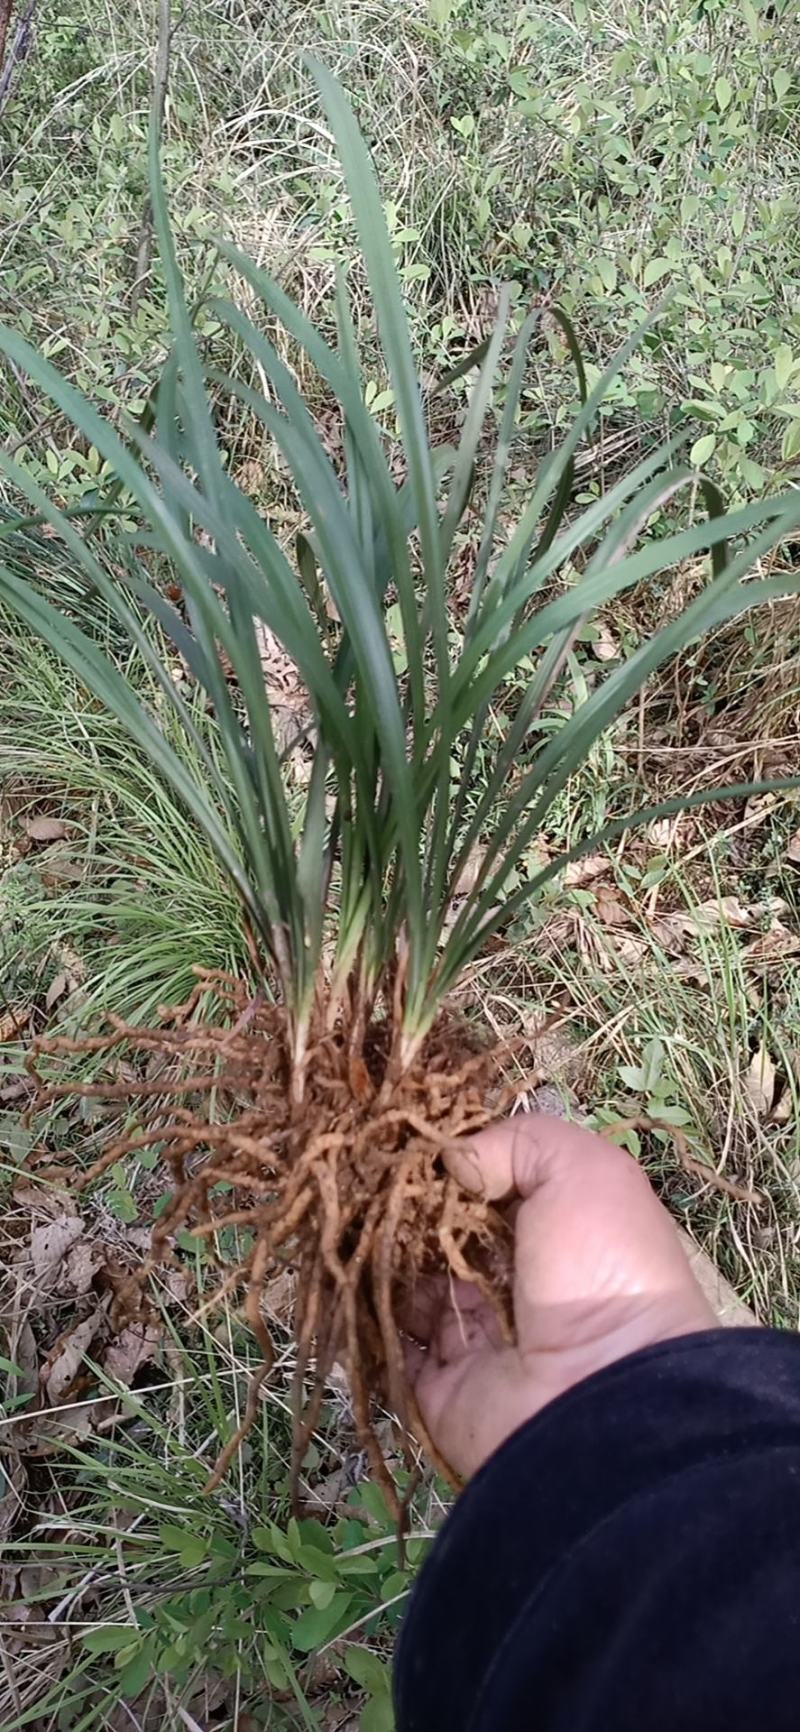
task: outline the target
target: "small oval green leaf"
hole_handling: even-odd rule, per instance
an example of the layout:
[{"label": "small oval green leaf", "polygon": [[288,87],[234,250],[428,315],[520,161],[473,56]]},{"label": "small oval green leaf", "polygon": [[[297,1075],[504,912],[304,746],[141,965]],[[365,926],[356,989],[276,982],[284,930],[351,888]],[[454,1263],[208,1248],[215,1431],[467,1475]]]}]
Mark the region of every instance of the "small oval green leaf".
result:
[{"label": "small oval green leaf", "polygon": [[690,461],[693,466],[700,468],[704,466],[713,455],[716,448],[716,434],[709,433],[696,440],[690,450]]}]

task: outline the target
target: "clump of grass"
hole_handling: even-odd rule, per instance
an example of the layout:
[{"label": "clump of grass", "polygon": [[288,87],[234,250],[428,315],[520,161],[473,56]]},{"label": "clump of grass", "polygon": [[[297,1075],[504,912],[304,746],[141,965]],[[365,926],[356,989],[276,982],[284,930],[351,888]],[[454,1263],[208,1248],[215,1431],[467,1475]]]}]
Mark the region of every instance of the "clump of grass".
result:
[{"label": "clump of grass", "polygon": [[[186,830],[182,809],[153,762],[131,753],[129,739],[119,719],[99,706],[75,673],[11,614],[5,613],[0,648],[0,782],[8,799],[2,839],[10,852],[0,883],[3,932],[1,946],[3,991],[11,1003],[43,1005],[47,990],[63,968],[63,946],[72,952],[75,992],[58,1000],[59,1019],[75,1023],[111,1009],[133,1022],[151,1019],[160,1003],[184,999],[193,985],[191,962],[201,954],[212,967],[245,971],[249,960],[237,904],[201,829]],[[25,817],[43,807],[64,819],[65,839],[45,847],[26,842]],[[143,704],[156,706],[159,690],[129,654],[125,665]],[[162,719],[175,751],[191,760],[191,744],[166,713]],[[29,575],[36,562],[22,537],[15,552],[17,572]],[[54,593],[66,600],[68,567],[62,559]],[[209,719],[200,703],[193,704],[197,728],[210,735]],[[20,842],[30,851],[14,853]]]},{"label": "clump of grass", "polygon": [[[425,1434],[405,1383],[395,1312],[398,1292],[439,1259],[486,1290],[508,1328],[502,1224],[440,1171],[440,1149],[497,1110],[485,1052],[462,1064],[446,995],[488,940],[573,859],[677,803],[625,815],[513,880],[569,780],[646,679],[706,632],[800,586],[794,571],[759,572],[763,556],[800,521],[800,497],[771,498],[725,515],[719,494],[668,441],[582,510],[572,509],[576,454],[635,345],[627,343],[590,390],[570,320],[557,314],[576,366],[582,405],[570,429],[542,462],[516,522],[507,524],[506,476],[537,313],[512,332],[506,291],[492,333],[445,378],[476,375],[457,445],[436,447],[411,347],[401,285],[369,156],[341,87],[320,64],[313,71],[339,149],[392,389],[402,467],[399,485],[365,395],[344,275],[337,279],[338,348],[332,348],[272,277],[225,242],[219,250],[306,356],[339,406],[344,462],[334,466],[290,370],[263,329],[232,303],[213,301],[213,318],[247,353],[247,378],[221,372],[197,342],[177,263],[152,128],[151,193],[174,339],[152,410],[153,434],[132,428],[129,443],[18,334],[0,330],[0,346],[98,450],[114,478],[98,509],[105,521],[117,501],[147,554],[108,574],[91,509],[84,534],[14,459],[0,458],[10,479],[61,538],[139,654],[158,693],[158,705],[144,703],[97,640],[5,564],[0,570],[0,597],[62,656],[163,777],[237,889],[260,977],[253,992],[231,980],[227,1026],[206,1026],[195,994],[151,1031],[117,1025],[90,1043],[95,1054],[162,1055],[167,1079],[91,1084],[91,1090],[160,1102],[144,1129],[107,1151],[91,1176],[143,1140],[169,1160],[175,1195],[156,1232],[156,1250],[188,1219],[202,1237],[251,1214],[255,1241],[224,1287],[247,1286],[247,1314],[265,1355],[239,1436],[252,1421],[272,1349],[260,1309],[265,1275],[290,1258],[299,1268],[296,1462],[300,1461],[332,1358],[344,1338],[361,1434],[388,1498],[397,1500],[370,1422],[369,1393],[382,1388],[405,1425]],[[538,724],[580,628],[597,609],[700,552],[710,556],[710,574],[682,610],[630,652],[542,739]],[[244,404],[279,450],[306,518],[293,561],[228,471],[213,408],[220,395]],[[490,465],[463,632],[454,651],[449,610],[450,569],[505,345],[512,338],[500,426]],[[309,698],[311,771],[301,800],[288,785],[264,677],[264,645],[275,639],[291,661]],[[213,752],[145,624],[153,614],[215,713]],[[673,500],[704,501],[709,518],[674,528]],[[751,792],[738,786],[699,790],[684,805]],[[166,711],[192,746],[180,754],[162,720]],[[510,698],[509,678],[530,660],[530,680]],[[480,755],[481,793],[473,799],[472,775]]]}]

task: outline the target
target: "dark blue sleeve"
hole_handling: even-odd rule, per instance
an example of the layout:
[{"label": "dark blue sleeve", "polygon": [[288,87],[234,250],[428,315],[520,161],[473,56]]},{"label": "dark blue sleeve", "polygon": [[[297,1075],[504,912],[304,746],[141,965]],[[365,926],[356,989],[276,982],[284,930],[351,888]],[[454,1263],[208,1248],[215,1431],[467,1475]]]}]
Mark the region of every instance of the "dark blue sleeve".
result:
[{"label": "dark blue sleeve", "polygon": [[418,1582],[400,1638],[395,1679],[398,1732],[727,1732],[797,1732],[800,1727],[800,1338],[768,1330],[720,1329],[658,1345],[607,1368],[549,1405],[505,1444],[469,1485],[446,1522]]}]

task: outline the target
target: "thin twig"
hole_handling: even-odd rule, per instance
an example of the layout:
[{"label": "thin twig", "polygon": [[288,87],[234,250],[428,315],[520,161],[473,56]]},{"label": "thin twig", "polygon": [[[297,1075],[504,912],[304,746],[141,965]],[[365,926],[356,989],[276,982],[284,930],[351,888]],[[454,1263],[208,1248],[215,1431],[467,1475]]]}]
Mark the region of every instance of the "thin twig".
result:
[{"label": "thin twig", "polygon": [[755,1204],[763,1202],[763,1193],[730,1180],[706,1162],[691,1154],[686,1136],[680,1127],[657,1117],[642,1115],[628,1118],[622,1118],[604,1128],[604,1135],[610,1139],[629,1130],[640,1131],[662,1131],[670,1137],[680,1164],[685,1170],[699,1177],[706,1183],[735,1200]]},{"label": "thin twig", "polygon": [[23,1715],[23,1704],[17,1684],[16,1677],[11,1658],[7,1650],[4,1638],[0,1633],[0,1656],[5,1674],[10,1696],[17,1715]]},{"label": "thin twig", "polygon": [[388,1609],[392,1606],[400,1603],[408,1597],[411,1590],[407,1588],[378,1606],[374,1606],[345,1629],[317,1650],[317,1658],[321,1657],[335,1645],[346,1639],[376,1616],[376,1612],[381,1612]]},{"label": "thin twig", "polygon": [[179,1703],[174,1703],[174,1709],[178,1717],[189,1732],[203,1732],[203,1728],[199,1724],[185,1708]]},{"label": "thin twig", "polygon": [[[10,50],[4,62],[0,54],[0,112],[4,107],[10,93],[12,79],[15,67],[22,65],[29,51],[32,38],[32,24],[36,0],[29,0],[28,5],[19,17]],[[4,42],[10,16],[10,2],[5,19]]]},{"label": "thin twig", "polygon": [[5,60],[6,43],[11,14],[11,0],[0,0],[0,72],[2,70]]},{"label": "thin twig", "polygon": [[137,1622],[136,1611],[128,1583],[121,1534],[117,1533],[114,1542],[114,1549],[117,1562],[122,1598],[131,1623],[135,1626]]}]

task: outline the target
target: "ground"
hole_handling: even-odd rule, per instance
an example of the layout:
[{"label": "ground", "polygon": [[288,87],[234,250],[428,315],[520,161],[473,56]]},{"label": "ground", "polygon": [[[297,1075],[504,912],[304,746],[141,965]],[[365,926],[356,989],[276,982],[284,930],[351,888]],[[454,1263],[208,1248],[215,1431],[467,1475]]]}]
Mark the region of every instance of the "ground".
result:
[{"label": "ground", "polygon": [[[111,1325],[113,1294],[142,1256],[165,1186],[156,1168],[130,1157],[77,1205],[64,1192],[64,1173],[93,1159],[111,1119],[101,1100],[28,1124],[30,1038],[93,1024],[107,1010],[141,1021],[188,994],[194,964],[245,973],[249,954],[236,906],[203,839],[77,680],[9,618],[0,621],[0,1119],[7,1387],[0,1439],[1,1720],[4,1727],[218,1727],[391,1725],[386,1658],[412,1573],[443,1511],[444,1487],[427,1482],[416,1501],[405,1556],[356,1447],[346,1387],[333,1382],[305,1468],[308,1514],[298,1527],[288,1519],[292,1278],[276,1283],[268,1307],[283,1348],[249,1442],[215,1496],[202,1495],[210,1463],[239,1420],[257,1350],[235,1309],[202,1311],[216,1283],[213,1260],[186,1234],[144,1334]],[[196,0],[174,19],[166,108],[166,170],[184,266],[195,288],[220,269],[207,242],[220,229],[278,273],[316,319],[329,322],[334,263],[356,252],[350,212],[300,56],[310,47],[344,78],[375,156],[425,377],[435,378],[486,332],[502,280],[545,315],[511,488],[522,495],[549,440],[575,408],[574,372],[549,306],[568,308],[592,375],[666,290],[673,291],[580,462],[584,504],[667,428],[690,427],[696,455],[733,499],[796,484],[800,447],[800,261],[794,217],[800,160],[794,8],[730,3],[502,8],[492,0],[232,7]],[[500,1040],[547,1026],[536,1055],[556,1104],[602,1127],[645,1115],[663,1128],[626,1137],[676,1216],[760,1319],[797,1329],[800,1285],[800,805],[795,795],[767,794],[657,822],[571,867],[490,944],[457,989],[453,1009]],[[149,4],[122,10],[109,0],[102,15],[42,8],[5,96],[0,192],[2,310],[111,412],[140,410],[164,351],[166,319],[159,263],[148,260],[145,141],[159,18]],[[796,771],[800,698],[800,606],[786,601],[719,632],[653,681],[570,781],[536,846],[550,853],[586,837],[630,792],[656,798]],[[0,374],[3,446],[73,506],[96,486],[100,460],[14,371]],[[608,662],[631,652],[703,579],[691,564],[595,621],[576,642],[553,711],[578,705]],[[288,542],[301,520],[278,459],[244,413],[225,428],[229,464]],[[57,543],[45,536],[6,554],[31,565],[49,592],[70,581],[76,609],[90,606]],[[299,700],[286,667],[267,654],[265,673],[293,728]],[[393,402],[376,360],[368,400],[390,436]],[[366,353],[375,355],[369,300],[356,273],[358,325]],[[668,1125],[723,1183],[685,1168]],[[472,553],[469,519],[458,550],[466,574]],[[462,629],[464,598],[454,584],[453,632]],[[210,345],[223,339],[209,312],[200,321]],[[130,676],[153,702],[142,668],[128,663]]]}]

